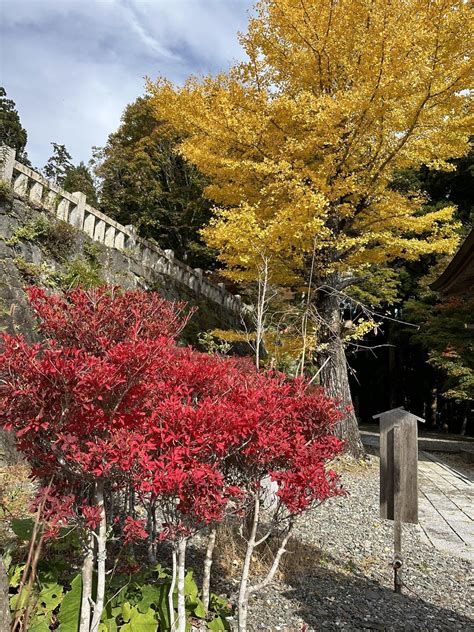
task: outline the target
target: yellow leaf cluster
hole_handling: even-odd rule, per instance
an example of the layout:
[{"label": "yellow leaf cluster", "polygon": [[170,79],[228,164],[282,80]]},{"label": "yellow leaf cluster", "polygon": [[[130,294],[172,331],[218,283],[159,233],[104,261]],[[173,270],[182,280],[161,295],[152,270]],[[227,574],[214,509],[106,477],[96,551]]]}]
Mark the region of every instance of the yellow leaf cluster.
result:
[{"label": "yellow leaf cluster", "polygon": [[186,138],[181,145],[182,154],[210,179],[206,193],[215,203],[215,218],[203,232],[209,245],[217,249],[231,276],[239,280],[254,279],[262,251],[272,258],[274,282],[294,284],[307,275],[308,261],[313,261],[320,278],[335,271],[347,275],[398,258],[413,260],[426,253],[451,253],[457,245],[452,206],[426,214],[421,196],[400,195],[388,186],[396,170],[425,164],[449,170],[448,160],[466,154],[472,126],[473,32],[472,6],[462,0],[261,0],[241,42],[249,58],[218,77],[191,78],[180,88],[162,79],[148,85],[157,117],[164,118]]}]

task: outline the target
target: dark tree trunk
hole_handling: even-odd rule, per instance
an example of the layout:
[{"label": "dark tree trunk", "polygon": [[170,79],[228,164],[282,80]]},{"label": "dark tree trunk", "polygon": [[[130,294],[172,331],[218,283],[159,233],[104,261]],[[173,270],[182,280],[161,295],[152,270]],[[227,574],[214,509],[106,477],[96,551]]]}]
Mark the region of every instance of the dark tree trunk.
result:
[{"label": "dark tree trunk", "polygon": [[4,566],[3,562],[0,557],[0,630],[8,631],[10,629],[11,621],[9,605],[9,582],[7,573]]},{"label": "dark tree trunk", "polygon": [[[318,298],[318,311],[323,320],[321,331],[322,342],[326,345],[320,356],[321,373],[320,374],[321,382],[329,396],[338,400],[344,416],[342,420],[336,424],[335,435],[347,442],[346,450],[355,457],[360,457],[365,453],[360,437],[357,420],[353,406],[349,383],[345,351],[341,336],[340,296],[328,287],[326,292],[321,292]],[[338,279],[331,279],[332,283],[336,283]]]}]

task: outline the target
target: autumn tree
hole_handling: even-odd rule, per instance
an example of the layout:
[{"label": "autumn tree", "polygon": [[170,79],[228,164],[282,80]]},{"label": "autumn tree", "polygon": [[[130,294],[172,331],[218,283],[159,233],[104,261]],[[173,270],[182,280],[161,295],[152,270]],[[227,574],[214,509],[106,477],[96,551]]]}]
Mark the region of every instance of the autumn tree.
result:
[{"label": "autumn tree", "polygon": [[[148,539],[155,546],[157,537],[171,541],[173,554],[173,573],[168,595],[170,629],[182,632],[187,629],[185,582],[186,546],[198,530],[212,529],[228,515],[252,523],[241,576],[238,603],[238,631],[247,632],[248,598],[273,580],[296,518],[312,506],[342,493],[337,474],[327,467],[344,445],[330,432],[341,414],[334,402],[305,378],[289,379],[284,374],[259,372],[248,359],[223,357],[201,353],[178,345],[175,339],[185,325],[190,312],[184,303],[172,303],[153,293],[104,287],[91,290],[78,289],[52,296],[37,287],[28,289],[30,304],[39,322],[40,343],[30,344],[21,336],[0,335],[0,427],[15,432],[17,447],[29,461],[36,479],[50,481],[37,495],[49,531],[59,531],[60,526],[78,527],[85,534],[79,632],[98,632],[104,628],[102,614],[106,603],[107,549],[108,535],[128,542]],[[280,545],[267,576],[253,583],[251,569],[256,548],[272,536]],[[265,505],[267,494],[260,481],[266,476],[278,486],[273,512]],[[209,563],[203,577],[203,604],[209,605]],[[140,513],[129,498],[133,497],[140,500]],[[175,614],[174,586],[177,590],[177,618]],[[112,576],[116,565],[109,564]]]},{"label": "autumn tree", "polygon": [[165,128],[163,121],[156,119],[148,97],[141,97],[125,108],[119,129],[109,136],[106,146],[95,150],[95,172],[101,183],[101,210],[123,224],[134,224],[142,237],[155,239],[162,248],[173,249],[179,258],[202,268],[213,266],[215,260],[212,253],[202,240],[199,231],[210,218],[210,203],[201,195],[205,182],[203,176],[176,151],[178,137],[176,133]]},{"label": "autumn tree", "polygon": [[[470,83],[472,79],[472,20],[469,4],[461,0],[322,0],[316,3],[305,0],[261,0],[245,34],[240,37],[248,59],[215,77],[191,78],[180,88],[163,79],[149,85],[156,116],[165,119],[185,137],[180,146],[182,154],[211,180],[205,194],[217,204],[215,216],[205,234],[208,245],[217,248],[230,276],[238,280],[255,279],[258,258],[263,251],[273,260],[275,281],[309,293],[319,327],[321,378],[329,393],[346,405],[351,402],[341,330],[341,294],[378,272],[378,288],[383,292],[386,265],[396,260],[415,260],[425,253],[453,252],[457,242],[450,205],[430,212],[422,210],[422,195],[400,193],[389,186],[395,172],[403,167],[429,165],[449,170],[448,159],[462,156],[468,151]],[[360,446],[355,415],[349,412],[338,427],[339,434],[349,439],[352,451],[358,453]]]}]

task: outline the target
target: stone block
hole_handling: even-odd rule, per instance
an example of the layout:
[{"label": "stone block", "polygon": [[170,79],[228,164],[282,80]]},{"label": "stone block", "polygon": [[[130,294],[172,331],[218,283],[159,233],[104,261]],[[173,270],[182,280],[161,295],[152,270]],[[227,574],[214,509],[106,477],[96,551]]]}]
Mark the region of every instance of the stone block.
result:
[{"label": "stone block", "polygon": [[78,228],[82,230],[83,228],[85,217],[86,195],[81,192],[75,192],[72,194],[77,204],[70,210],[69,217],[69,223]]},{"label": "stone block", "polygon": [[0,146],[0,180],[4,180],[9,182],[12,180],[16,153],[14,149],[5,145]]},{"label": "stone block", "polygon": [[43,192],[43,186],[41,183],[35,182],[32,186],[29,193],[29,197],[32,202],[40,204],[42,200]]},{"label": "stone block", "polygon": [[64,198],[59,202],[56,212],[57,218],[66,222],[69,220],[69,213],[70,201]]},{"label": "stone block", "polygon": [[107,225],[105,229],[105,237],[104,242],[106,246],[110,247],[114,247],[115,243],[115,239],[116,231],[115,227],[110,225]]},{"label": "stone block", "polygon": [[90,213],[86,213],[83,225],[83,229],[85,233],[89,235],[92,238],[94,238],[95,225],[96,221],[96,216]]},{"label": "stone block", "polygon": [[28,177],[23,174],[19,174],[15,179],[13,185],[14,192],[24,197],[27,193],[28,185]]},{"label": "stone block", "polygon": [[94,236],[93,235],[94,240],[98,241],[102,243],[104,242],[105,236],[105,229],[106,225],[104,221],[102,220],[98,220],[95,225]]},{"label": "stone block", "polygon": [[115,238],[114,247],[118,249],[124,249],[125,247],[125,237],[126,237],[125,233],[124,233],[120,231],[116,231],[115,234]]},{"label": "stone block", "polygon": [[52,211],[56,211],[57,204],[58,200],[58,194],[51,190],[48,190],[44,195],[43,204],[46,208],[52,210]]}]

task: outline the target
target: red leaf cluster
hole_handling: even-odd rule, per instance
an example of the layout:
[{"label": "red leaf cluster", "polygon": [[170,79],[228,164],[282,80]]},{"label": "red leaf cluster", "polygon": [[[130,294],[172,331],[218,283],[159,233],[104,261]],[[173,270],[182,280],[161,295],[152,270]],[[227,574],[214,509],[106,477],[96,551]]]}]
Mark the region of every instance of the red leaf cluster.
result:
[{"label": "red leaf cluster", "polygon": [[[320,388],[313,388],[304,379],[290,380],[280,373],[258,373],[246,360],[213,356],[179,346],[176,341],[190,314],[183,303],[172,303],[154,294],[141,291],[123,292],[116,288],[78,289],[59,296],[50,296],[37,287],[29,290],[29,299],[39,321],[42,343],[28,344],[22,336],[4,336],[0,358],[0,427],[16,432],[18,448],[31,463],[37,476],[54,480],[58,494],[69,498],[69,507],[93,529],[99,516],[89,499],[92,483],[100,477],[112,491],[132,487],[143,503],[161,503],[166,519],[165,533],[170,535],[222,519],[227,511],[236,511],[266,475],[278,483],[280,499],[291,513],[301,512],[315,500],[321,501],[340,492],[337,479],[324,465],[342,449],[342,443],[331,434],[332,425],[341,417],[335,405]],[[129,516],[123,528],[126,541],[147,537],[144,524]]]}]

